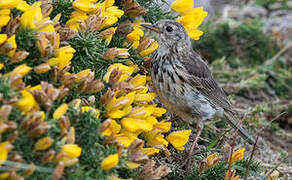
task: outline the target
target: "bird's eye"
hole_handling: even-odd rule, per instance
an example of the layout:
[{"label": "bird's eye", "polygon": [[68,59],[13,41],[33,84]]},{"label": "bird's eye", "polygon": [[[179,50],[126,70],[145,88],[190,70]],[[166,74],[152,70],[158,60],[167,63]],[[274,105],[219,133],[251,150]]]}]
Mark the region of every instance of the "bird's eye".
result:
[{"label": "bird's eye", "polygon": [[167,26],[166,29],[167,32],[172,32],[173,30],[174,29],[170,26]]}]

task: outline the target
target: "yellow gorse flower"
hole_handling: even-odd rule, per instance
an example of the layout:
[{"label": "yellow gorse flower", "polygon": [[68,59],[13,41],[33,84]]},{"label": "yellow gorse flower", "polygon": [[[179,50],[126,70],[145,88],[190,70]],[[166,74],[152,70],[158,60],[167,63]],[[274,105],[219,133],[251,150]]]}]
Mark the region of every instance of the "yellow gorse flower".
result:
[{"label": "yellow gorse flower", "polygon": [[119,133],[121,129],[121,126],[114,120],[110,120],[110,124],[108,128],[104,130],[101,134],[104,136],[106,136],[115,135]]},{"label": "yellow gorse flower", "polygon": [[38,111],[39,107],[36,101],[33,96],[29,91],[23,90],[22,92],[21,90],[22,97],[17,103],[17,107],[24,112],[25,112],[29,111],[33,109],[37,109]]},{"label": "yellow gorse flower", "polygon": [[225,180],[239,180],[239,176],[235,176],[236,172],[236,170],[232,169],[230,171],[230,175],[228,170],[225,175]]},{"label": "yellow gorse flower", "polygon": [[35,144],[35,150],[44,150],[48,148],[52,145],[54,141],[51,137],[47,136],[47,137],[42,138],[38,140]]},{"label": "yellow gorse flower", "polygon": [[57,57],[51,58],[48,60],[48,64],[51,66],[55,66],[57,65],[59,69],[62,69],[68,65],[72,64],[71,63],[71,59],[73,58],[74,54],[76,51],[69,45],[70,46],[65,46],[58,49],[56,51],[55,56]]},{"label": "yellow gorse flower", "polygon": [[138,20],[137,20],[132,24],[134,25],[133,30],[131,33],[127,34],[126,38],[128,43],[131,44],[132,47],[137,48],[139,46],[140,42],[139,42],[141,37],[143,37],[144,33],[142,29],[140,28],[144,28],[140,25],[143,24],[152,24],[150,23],[141,22],[143,21],[140,19]]},{"label": "yellow gorse flower", "polygon": [[194,0],[175,0],[171,5],[171,9],[172,9],[177,12],[183,15],[184,14],[189,12],[194,6]]},{"label": "yellow gorse flower", "polygon": [[37,31],[42,32],[54,32],[55,30],[53,25],[51,24],[53,23],[49,18],[45,18],[43,19],[41,7],[41,2],[36,2],[24,12],[21,17],[20,20],[22,27],[32,29],[37,29]]},{"label": "yellow gorse flower", "polygon": [[244,158],[244,154],[245,148],[241,148],[243,149],[240,149],[233,153],[231,159],[231,163],[235,162],[239,160],[242,160]]},{"label": "yellow gorse flower", "polygon": [[10,151],[12,147],[8,141],[6,141],[1,143],[0,144],[0,166],[6,161],[8,156],[8,152]]},{"label": "yellow gorse flower", "polygon": [[54,113],[53,116],[54,119],[59,119],[61,117],[67,112],[68,106],[67,104],[63,104],[57,108]]},{"label": "yellow gorse flower", "polygon": [[110,75],[114,69],[117,69],[122,72],[122,74],[119,80],[119,82],[121,82],[127,80],[132,73],[134,72],[134,68],[132,67],[127,66],[120,63],[115,63],[108,67],[107,73],[105,74],[104,78],[103,78],[105,82],[109,82],[109,79]]},{"label": "yellow gorse flower", "polygon": [[82,148],[75,144],[66,144],[62,146],[61,151],[62,152],[66,153],[66,156],[70,158],[77,158],[81,155],[82,149]]},{"label": "yellow gorse flower", "polygon": [[98,109],[93,108],[89,106],[83,106],[81,107],[82,111],[82,112],[86,112],[90,111],[94,113],[95,113],[95,117],[98,118],[99,118],[100,113]]},{"label": "yellow gorse flower", "polygon": [[115,1],[113,0],[105,0],[104,2],[100,3],[101,2],[95,3],[97,1],[83,0],[77,0],[73,2],[73,7],[76,11],[72,13],[70,19],[66,22],[66,26],[73,29],[77,32],[80,28],[80,23],[85,21],[88,17],[88,15],[95,14],[99,9],[101,13],[100,16],[104,18],[104,20],[100,23],[98,28],[99,30],[105,27],[111,26],[113,24],[117,22],[120,17],[124,14],[124,11],[119,9],[118,8],[117,6],[113,6]]},{"label": "yellow gorse flower", "polygon": [[107,45],[109,45],[110,41],[111,42],[113,35],[114,35],[117,28],[118,27],[112,27],[110,28],[109,28],[105,30],[100,33],[100,37],[103,39],[105,39]]},{"label": "yellow gorse flower", "polygon": [[7,34],[0,34],[0,45],[2,45],[7,39]]},{"label": "yellow gorse flower", "polygon": [[105,158],[102,162],[101,165],[102,169],[106,170],[110,170],[111,169],[117,165],[118,165],[119,161],[119,157],[118,154],[112,154],[114,155],[110,155]]},{"label": "yellow gorse flower", "polygon": [[24,77],[27,73],[31,71],[32,68],[26,65],[27,64],[24,64],[20,65],[14,68],[13,71],[8,74],[11,76],[13,76],[17,74],[21,76],[22,77]]},{"label": "yellow gorse flower", "polygon": [[185,149],[184,145],[188,142],[191,131],[192,130],[183,130],[181,131],[177,131],[173,132],[166,137],[166,138],[177,150],[181,150],[181,151]]},{"label": "yellow gorse flower", "polygon": [[[0,9],[0,31],[2,27],[7,25],[10,19],[10,14],[9,16],[10,12],[10,9],[4,9]],[[0,8],[1,8],[1,4],[0,3]]]},{"label": "yellow gorse flower", "polygon": [[181,17],[180,17],[176,20],[183,25],[186,30],[188,34],[191,39],[198,40],[203,33],[203,32],[197,29],[199,25],[203,22],[204,18],[207,16],[207,12],[203,11],[203,7],[193,8],[194,5],[193,0],[177,0],[172,3],[171,8],[175,11],[179,13],[180,13]]},{"label": "yellow gorse flower", "polygon": [[10,9],[17,8],[19,10],[24,11],[30,6],[25,2],[27,1],[21,0],[0,0],[0,9]]}]

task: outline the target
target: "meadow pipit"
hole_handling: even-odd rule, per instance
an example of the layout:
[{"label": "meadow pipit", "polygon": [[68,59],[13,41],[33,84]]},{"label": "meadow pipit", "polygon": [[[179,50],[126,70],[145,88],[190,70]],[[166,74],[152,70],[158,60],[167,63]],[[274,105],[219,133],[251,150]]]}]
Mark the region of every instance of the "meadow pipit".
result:
[{"label": "meadow pipit", "polygon": [[250,143],[253,144],[254,142],[253,138],[238,124],[238,120],[235,116],[230,104],[225,93],[213,77],[212,74],[207,65],[197,53],[192,48],[190,39],[183,26],[178,22],[171,20],[161,20],[152,25],[141,25],[144,27],[156,32],[158,35],[159,48],[153,54],[151,70],[151,76],[154,89],[163,105],[169,110],[177,115],[186,122],[190,124],[197,124],[197,132],[187,158],[188,160],[191,156],[197,140],[200,135],[205,120],[212,119],[216,116],[223,117],[234,127],[238,129],[240,135]]}]

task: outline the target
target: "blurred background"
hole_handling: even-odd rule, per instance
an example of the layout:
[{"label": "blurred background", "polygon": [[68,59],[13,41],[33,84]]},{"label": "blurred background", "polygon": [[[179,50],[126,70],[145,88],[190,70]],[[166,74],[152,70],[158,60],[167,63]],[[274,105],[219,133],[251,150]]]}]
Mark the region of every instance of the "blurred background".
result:
[{"label": "blurred background", "polygon": [[[259,146],[259,150],[256,156],[268,168],[280,163],[278,170],[289,177],[292,177],[292,69],[292,1],[284,0],[201,0],[194,3],[196,7],[203,6],[208,13],[207,20],[198,28],[204,31],[204,35],[199,40],[194,42],[193,46],[204,58],[211,68],[215,77],[230,96],[231,101],[237,111],[241,116],[245,116],[243,123],[252,131],[254,136],[260,131]],[[217,129],[211,125],[208,128],[212,130]],[[168,5],[174,1],[167,0]],[[170,7],[163,5],[166,10]]]}]

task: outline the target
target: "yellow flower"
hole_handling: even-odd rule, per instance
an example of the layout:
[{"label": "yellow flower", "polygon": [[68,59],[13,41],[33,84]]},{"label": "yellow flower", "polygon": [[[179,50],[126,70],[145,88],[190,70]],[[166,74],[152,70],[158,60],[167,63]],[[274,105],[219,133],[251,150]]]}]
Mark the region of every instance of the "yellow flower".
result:
[{"label": "yellow flower", "polygon": [[19,10],[24,12],[25,11],[29,9],[30,7],[29,3],[28,5],[26,1],[22,0],[19,0],[21,1],[17,4],[16,8]]},{"label": "yellow flower", "polygon": [[25,90],[23,90],[22,92],[21,90],[22,97],[17,103],[17,107],[23,111],[28,111],[32,109],[39,109],[39,107],[32,94],[29,92]]},{"label": "yellow flower", "polygon": [[105,114],[107,117],[114,118],[121,118],[125,116],[131,112],[132,108],[131,106],[125,106],[119,109],[109,111]]},{"label": "yellow flower", "polygon": [[[0,45],[2,45],[7,39],[7,34],[0,34]],[[0,24],[0,28],[1,30],[1,26]]]},{"label": "yellow flower", "polygon": [[91,73],[92,73],[90,69],[86,69],[86,70],[81,71],[76,74],[76,76],[77,76],[75,80],[76,82],[80,82],[81,81]]},{"label": "yellow flower", "polygon": [[136,139],[139,139],[135,136],[137,135],[131,134],[133,133],[126,131],[124,131],[120,133],[115,136],[116,139],[118,143],[122,144],[125,148],[128,148],[131,143]]},{"label": "yellow flower", "polygon": [[164,136],[163,135],[158,132],[160,131],[154,130],[146,133],[145,134],[145,138],[147,142],[147,145],[150,146],[162,145],[167,147],[168,145],[168,141],[164,139]]},{"label": "yellow flower", "polygon": [[44,64],[41,64],[37,66],[34,67],[34,71],[38,74],[40,74],[48,72],[51,68],[49,64],[45,63],[42,63]]},{"label": "yellow flower", "polygon": [[0,173],[0,179],[7,179],[8,178],[10,174],[7,172],[2,172],[4,173]]},{"label": "yellow flower", "polygon": [[199,173],[201,173],[208,169],[213,167],[216,166],[216,165],[219,161],[220,159],[218,155],[216,154],[218,153],[214,153],[210,155],[202,161],[201,162],[199,166]]},{"label": "yellow flower", "polygon": [[142,152],[147,154],[148,156],[151,155],[155,154],[160,152],[160,149],[154,148],[142,148],[141,151]]},{"label": "yellow flower", "polygon": [[20,19],[21,25],[23,28],[36,29],[40,32],[54,32],[55,30],[52,24],[53,22],[47,18],[43,18],[40,6],[41,6],[41,2],[36,2],[26,10],[22,15]]},{"label": "yellow flower", "polygon": [[126,38],[128,43],[130,43],[132,47],[137,48],[139,45],[140,38],[143,37],[144,33],[143,30],[140,29],[144,27],[141,26],[141,24],[150,24],[152,23],[148,23],[142,22],[144,23],[140,22],[143,20],[140,19],[138,20],[137,20],[132,24],[134,25],[133,30],[131,33],[127,34]]},{"label": "yellow flower", "polygon": [[59,119],[61,117],[67,112],[68,106],[67,104],[63,104],[57,108],[54,113],[53,116],[54,119]]},{"label": "yellow flower", "polygon": [[101,29],[105,27],[109,26],[117,22],[120,17],[124,14],[124,11],[119,9],[118,8],[117,6],[113,6],[113,5],[115,1],[113,0],[107,0],[100,4],[97,4],[97,7],[101,7],[102,11],[102,16],[106,18],[102,23],[99,29]]},{"label": "yellow flower", "polygon": [[156,96],[156,94],[154,93],[147,93],[143,94],[137,94],[136,93],[135,98],[136,103],[137,101],[140,102],[149,102],[153,100]]},{"label": "yellow flower", "polygon": [[179,131],[176,131],[169,134],[166,138],[176,149],[181,150],[181,151],[185,149],[184,145],[188,142],[191,131],[192,130],[183,130]]},{"label": "yellow flower", "polygon": [[[10,19],[9,13],[10,15],[10,10],[8,9],[1,9],[0,7],[0,31],[2,27],[7,25]],[[1,3],[0,1],[0,5],[1,7]],[[2,44],[1,42],[0,44]]]},{"label": "yellow flower", "polygon": [[6,40],[6,44],[9,46],[9,50],[11,51],[8,52],[8,56],[12,57],[15,53],[17,46],[15,39],[15,34],[13,35],[9,38]]},{"label": "yellow flower", "polygon": [[88,18],[87,14],[83,12],[78,12],[76,11],[72,13],[69,20],[66,22],[66,26],[69,28],[74,29],[77,33],[80,28],[80,21],[84,21]]},{"label": "yellow flower", "polygon": [[35,150],[44,150],[48,148],[52,145],[54,141],[51,137],[47,136],[47,137],[42,138],[38,140],[35,144]]},{"label": "yellow flower", "polygon": [[155,108],[152,106],[144,106],[140,107],[136,107],[133,109],[132,110],[128,116],[129,117],[131,118],[144,119],[151,115],[154,111]]},{"label": "yellow flower", "polygon": [[225,180],[239,180],[239,176],[235,176],[236,170],[232,169],[230,170],[230,174],[229,176],[229,171],[226,172],[225,176]]},{"label": "yellow flower", "polygon": [[[126,161],[127,168],[128,166],[130,169],[134,169],[139,167],[141,165],[130,161]],[[113,180],[118,180],[116,179],[115,179]]]},{"label": "yellow flower", "polygon": [[146,76],[144,75],[137,74],[136,76],[132,78],[129,82],[133,87],[134,88],[144,88],[143,86],[145,85],[146,81]]},{"label": "yellow flower", "polygon": [[24,64],[20,65],[13,69],[13,71],[9,73],[9,75],[13,76],[17,74],[22,76],[22,77],[26,75],[32,68],[26,65],[27,64]]},{"label": "yellow flower", "polygon": [[137,132],[142,131],[147,132],[152,130],[153,126],[152,124],[142,119],[127,118],[123,118],[121,122],[122,126],[127,130],[131,132]]},{"label": "yellow flower", "polygon": [[236,162],[234,161],[242,160],[244,158],[244,154],[245,148],[241,148],[243,149],[240,149],[233,153],[231,159],[231,163]]},{"label": "yellow flower", "polygon": [[55,55],[58,56],[54,58],[50,58],[48,61],[48,63],[50,66],[54,66],[57,65],[59,69],[62,69],[68,65],[72,64],[71,63],[71,59],[73,58],[73,55],[76,51],[69,45],[70,46],[65,46],[58,49],[57,50]]},{"label": "yellow flower", "polygon": [[7,159],[8,153],[12,148],[13,146],[7,141],[0,143],[0,167]]},{"label": "yellow flower", "polygon": [[156,117],[160,117],[167,112],[167,110],[163,108],[155,107],[154,112],[152,115]]},{"label": "yellow flower", "polygon": [[86,112],[90,111],[94,113],[96,118],[99,118],[100,113],[98,109],[93,108],[89,106],[83,106],[81,107],[82,111],[82,112]]},{"label": "yellow flower", "polygon": [[1,71],[4,66],[4,64],[0,63],[0,69]]},{"label": "yellow flower", "polygon": [[214,153],[210,155],[206,158],[207,166],[207,168],[211,168],[215,166],[216,166],[216,165],[219,161],[220,159],[218,155],[216,154],[218,153]]},{"label": "yellow flower", "polygon": [[105,53],[104,52],[103,59],[110,60],[116,57],[121,58],[128,58],[130,55],[127,48],[112,48],[108,49]]},{"label": "yellow flower", "polygon": [[66,153],[66,157],[71,158],[77,158],[81,155],[82,149],[82,148],[75,144],[66,144],[62,146],[61,151],[62,152]]},{"label": "yellow flower", "polygon": [[199,25],[203,22],[204,18],[207,16],[207,12],[203,11],[203,7],[198,7],[200,8],[194,8],[186,14],[183,16],[177,19],[178,22],[183,25],[191,39],[198,40],[203,33],[203,32],[197,29]]},{"label": "yellow flower", "polygon": [[134,67],[129,67],[120,63],[115,63],[108,67],[107,73],[106,73],[104,77],[104,81],[108,83],[109,82],[109,78],[111,73],[114,69],[117,69],[122,72],[122,74],[119,80],[119,82],[121,82],[127,80],[129,77],[134,71]]},{"label": "yellow flower", "polygon": [[147,48],[143,50],[139,53],[141,55],[139,56],[145,57],[153,53],[159,46],[158,42],[157,41],[153,41]]},{"label": "yellow flower", "polygon": [[92,10],[96,10],[96,6],[94,5],[92,1],[86,0],[75,0],[73,3],[73,8],[78,11],[89,12],[94,11]]},{"label": "yellow flower", "polygon": [[184,14],[192,9],[194,5],[194,0],[175,0],[171,5],[171,9],[172,9],[177,12],[181,14]]},{"label": "yellow flower", "polygon": [[113,27],[109,28],[105,30],[100,33],[100,38],[105,39],[107,45],[109,45],[110,41],[111,42],[113,35],[114,35],[117,28],[118,27]]},{"label": "yellow flower", "polygon": [[121,126],[114,120],[109,120],[111,121],[109,127],[101,133],[104,137],[105,136],[115,135],[119,133],[121,129]]},{"label": "yellow flower", "polygon": [[15,8],[20,1],[21,0],[0,0],[0,9],[11,9]]},{"label": "yellow flower", "polygon": [[164,133],[169,131],[171,127],[171,122],[165,122],[165,120],[164,120],[162,121],[161,121],[154,125],[154,127],[158,129],[162,132],[164,132]]},{"label": "yellow flower", "polygon": [[110,155],[105,158],[102,162],[101,164],[101,168],[105,170],[109,170],[113,168],[114,166],[118,165],[119,161],[119,157],[117,153],[116,154]]},{"label": "yellow flower", "polygon": [[107,111],[106,115],[107,117],[116,118],[121,118],[129,113],[130,113],[131,109],[132,109],[131,104],[133,103],[135,95],[135,91],[133,91],[124,96],[118,97],[120,98],[113,97],[106,106]]}]

